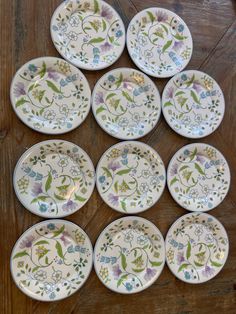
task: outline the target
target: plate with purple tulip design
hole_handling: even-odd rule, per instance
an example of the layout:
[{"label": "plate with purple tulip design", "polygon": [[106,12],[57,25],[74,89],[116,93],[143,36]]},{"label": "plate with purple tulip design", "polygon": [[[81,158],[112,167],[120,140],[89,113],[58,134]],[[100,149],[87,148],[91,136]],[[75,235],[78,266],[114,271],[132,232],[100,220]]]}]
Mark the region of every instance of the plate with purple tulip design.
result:
[{"label": "plate with purple tulip design", "polygon": [[180,135],[190,138],[199,138],[207,136],[216,130],[219,126],[223,118],[225,109],[225,103],[223,93],[216,81],[208,75],[206,73],[194,70],[187,70],[176,75],[166,84],[162,97],[162,109],[164,117],[171,128]]},{"label": "plate with purple tulip design", "polygon": [[159,199],[163,193],[166,181],[166,174],[165,167],[161,158],[155,150],[149,146],[141,142],[135,141],[128,141],[124,142],[121,142],[109,148],[102,156],[97,166],[96,173],[96,184],[99,194],[109,207],[122,213],[129,214],[139,213],[148,209],[154,205]]},{"label": "plate with purple tulip design", "polygon": [[115,292],[125,294],[130,294],[139,292],[151,286],[157,279],[160,275],[164,267],[165,261],[165,246],[163,236],[157,227],[152,223],[144,218],[131,216],[118,219],[107,226],[100,235],[96,243],[94,250],[94,266],[98,277],[105,286]]},{"label": "plate with purple tulip design", "polygon": [[91,70],[96,70],[103,69],[113,64],[121,55],[125,46],[125,28],[123,22],[117,12],[107,2],[100,0],[68,0],[59,5],[52,16],[51,23],[51,35],[53,43],[60,54],[71,63],[82,69]]},{"label": "plate with purple tulip design", "polygon": [[78,146],[70,142],[59,140],[50,140],[38,143],[27,150],[21,157],[17,163],[15,168],[13,177],[14,189],[17,196],[22,205],[33,213],[42,217],[55,218],[64,217],[75,212],[87,203],[94,189],[95,183],[95,173],[93,164],[87,153]]},{"label": "plate with purple tulip design", "polygon": [[12,80],[10,94],[12,106],[15,112],[22,122],[34,130],[42,133],[51,134],[60,134],[68,132],[79,126],[86,118],[90,109],[91,91],[87,80],[81,71],[63,59],[52,57],[42,57],[30,61],[22,66],[17,72]]},{"label": "plate with purple tulip design", "polygon": [[202,211],[200,212],[208,211],[216,207],[223,201],[227,194],[230,186],[230,172],[228,164],[223,155],[214,147],[203,143],[194,143],[183,147],[173,156],[169,164],[167,172],[167,180],[169,191],[176,202],[182,207],[191,211]]},{"label": "plate with purple tulip design", "polygon": [[28,296],[39,301],[57,301],[66,298],[79,290],[88,278],[92,268],[93,262],[93,249],[89,237],[80,227],[73,223],[65,220],[46,220],[35,225],[24,232],[17,241],[12,251],[10,262],[11,273],[17,287]]},{"label": "plate with purple tulip design", "polygon": [[173,223],[168,232],[165,240],[166,256],[166,261],[168,266],[174,275],[179,279],[185,282],[193,284],[203,283],[215,277],[222,269],[227,260],[229,248],[228,237],[224,226],[214,217],[205,213],[191,213],[183,216]]},{"label": "plate with purple tulip design", "polygon": [[187,65],[191,59],[193,48],[193,43],[191,34],[185,22],[177,15],[173,12],[162,8],[153,7],[144,10],[135,15],[128,27],[126,41],[129,54],[136,66],[149,75],[162,78],[166,77],[170,77],[183,70]]}]

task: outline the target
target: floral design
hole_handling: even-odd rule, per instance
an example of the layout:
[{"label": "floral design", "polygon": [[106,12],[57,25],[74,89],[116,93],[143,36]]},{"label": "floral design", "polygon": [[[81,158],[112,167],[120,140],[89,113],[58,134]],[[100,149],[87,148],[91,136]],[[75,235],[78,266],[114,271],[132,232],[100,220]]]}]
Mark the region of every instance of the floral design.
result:
[{"label": "floral design", "polygon": [[52,19],[51,29],[52,37],[55,46],[61,55],[69,61],[79,67],[85,69],[101,69],[109,66],[117,60],[124,49],[125,41],[125,29],[122,21],[117,13],[109,4],[95,0],[80,0],[82,1],[68,0],[65,5],[64,3],[57,8]]},{"label": "floral design", "polygon": [[211,134],[220,124],[223,118],[225,105],[223,94],[218,84],[209,76],[203,72],[195,71],[185,71],[177,75],[169,81],[163,93],[162,103],[163,113],[167,122],[175,131],[181,135],[192,138],[200,138]]},{"label": "floral design", "polygon": [[190,60],[193,47],[191,34],[187,26],[181,18],[174,13],[164,9],[156,8],[149,9],[146,9],[138,13],[132,20],[129,25],[127,35],[127,42],[129,54],[137,66],[143,71],[150,75],[157,77],[170,77],[184,69]]},{"label": "floral design", "polygon": [[229,189],[230,173],[228,165],[223,155],[212,146],[205,144],[196,143],[188,145],[179,150],[174,156],[168,167],[168,185],[170,192],[175,200],[183,207],[192,211],[206,211],[212,209],[220,204],[225,197]]},{"label": "floral design", "polygon": [[58,134],[68,132],[81,124],[85,119],[90,109],[90,101],[91,93],[89,85],[84,75],[79,70],[62,59],[51,57],[45,57],[32,60],[23,66],[13,79],[11,91],[11,98],[12,104],[17,114],[22,121],[32,128],[38,131],[49,134]]},{"label": "floral design", "polygon": [[107,287],[115,291],[123,293],[132,293],[144,290],[146,285],[153,283],[159,276],[164,266],[165,260],[164,240],[159,230],[151,223],[145,219],[138,217],[125,217],[117,220],[110,224],[102,233],[95,247],[95,268],[100,279]]},{"label": "floral design", "polygon": [[[39,300],[47,301],[50,300],[58,300],[70,295],[79,289],[83,282],[88,278],[92,264],[92,245],[86,233],[79,227],[72,223],[60,220],[46,221],[40,223],[26,231],[17,242],[12,252],[11,264],[12,270],[12,274],[17,285],[22,291]],[[78,234],[83,235],[84,241],[79,245],[74,245]],[[62,240],[65,234],[67,239],[66,245]],[[21,245],[30,242],[31,245]]]},{"label": "floral design", "polygon": [[[164,164],[157,152],[150,147],[140,142],[122,142],[108,149],[100,159],[97,169],[97,187],[101,196],[109,206],[123,213],[135,213],[143,211],[152,206],[160,197],[164,189],[166,177]],[[147,177],[147,172],[150,175]]]},{"label": "floral design", "polygon": [[[50,141],[42,142],[31,148],[21,157],[16,169],[14,178],[15,188],[19,199],[25,207],[39,215],[46,217],[60,217],[68,215],[80,209],[88,200],[92,193],[95,182],[95,174],[93,165],[87,154],[79,147],[71,143],[58,140],[52,140]],[[27,179],[27,185],[22,186],[22,182]]]},{"label": "floral design", "polygon": [[142,137],[152,130],[157,123],[159,119],[161,111],[160,98],[159,93],[154,83],[145,75],[138,71],[127,68],[113,70],[104,75],[97,83],[93,93],[93,97],[92,106],[94,115],[100,125],[108,133],[118,138],[125,139],[134,139]]},{"label": "floral design", "polygon": [[201,283],[206,281],[217,275],[224,265],[226,261],[228,253],[228,237],[221,223],[212,216],[204,213],[191,213],[181,217],[173,224],[168,232],[166,239],[166,252],[172,252],[172,254],[167,254],[167,263],[171,270],[180,279],[192,283]]}]

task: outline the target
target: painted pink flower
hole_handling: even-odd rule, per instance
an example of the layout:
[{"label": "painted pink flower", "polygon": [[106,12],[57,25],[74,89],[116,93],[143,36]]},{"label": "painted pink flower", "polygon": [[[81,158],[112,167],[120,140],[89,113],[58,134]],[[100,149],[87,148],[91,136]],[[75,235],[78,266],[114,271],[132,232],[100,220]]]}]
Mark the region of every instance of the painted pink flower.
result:
[{"label": "painted pink flower", "polygon": [[166,98],[170,99],[173,98],[174,90],[174,88],[173,87],[169,87],[167,90],[166,94]]},{"label": "painted pink flower", "polygon": [[202,164],[204,164],[205,160],[205,158],[203,156],[199,155],[197,155],[196,160],[197,161],[201,163]]},{"label": "painted pink flower", "polygon": [[199,83],[193,82],[193,89],[198,93],[202,90],[201,85]]},{"label": "painted pink flower", "polygon": [[65,203],[62,207],[63,210],[69,212],[67,211],[72,211],[76,209],[77,208],[77,204],[71,200],[68,200],[67,203]]},{"label": "painted pink flower", "polygon": [[168,15],[163,11],[157,11],[156,13],[156,17],[158,22],[166,22],[168,19]]},{"label": "painted pink flower", "polygon": [[33,187],[31,191],[33,196],[36,197],[43,192],[42,187],[42,183],[36,182],[35,182]]},{"label": "painted pink flower", "polygon": [[31,247],[33,243],[34,238],[31,234],[31,236],[27,236],[24,240],[23,239],[19,246],[21,249],[28,248],[30,248]]},{"label": "painted pink flower", "polygon": [[184,252],[178,252],[177,257],[177,263],[178,265],[183,264],[181,263],[185,261],[184,255]]},{"label": "painted pink flower", "polygon": [[147,281],[149,281],[156,275],[157,271],[157,270],[149,268],[147,268],[146,273],[144,276],[144,279]]},{"label": "painted pink flower", "polygon": [[102,103],[104,103],[103,94],[102,92],[98,92],[95,97],[95,104],[98,105]]},{"label": "painted pink flower", "polygon": [[115,194],[110,193],[108,196],[108,200],[112,203],[113,206],[118,206],[119,204],[118,200],[119,202],[119,196],[113,195]]},{"label": "painted pink flower", "polygon": [[215,270],[209,266],[205,266],[205,268],[202,272],[202,275],[205,277],[210,277],[214,275]]},{"label": "painted pink flower", "polygon": [[26,95],[25,87],[23,83],[22,82],[18,82],[18,84],[17,82],[14,88],[14,94],[16,97],[20,97],[21,96]]},{"label": "painted pink flower", "polygon": [[178,41],[178,43],[176,40],[173,46],[173,49],[177,52],[183,47],[184,43],[182,41]]},{"label": "painted pink flower", "polygon": [[53,80],[56,81],[60,78],[56,71],[54,69],[50,68],[48,68],[47,73],[48,73],[48,77]]},{"label": "painted pink flower", "polygon": [[101,51],[104,52],[108,52],[112,47],[112,45],[111,45],[107,42],[102,45],[101,46]]},{"label": "painted pink flower", "polygon": [[108,20],[112,19],[113,15],[112,11],[108,6],[102,5],[101,14],[102,17]]},{"label": "painted pink flower", "polygon": [[115,280],[118,280],[119,277],[122,272],[120,269],[119,265],[118,264],[112,267],[113,275]]},{"label": "painted pink flower", "polygon": [[121,167],[120,163],[118,162],[111,161],[108,165],[108,168],[113,171],[115,171]]},{"label": "painted pink flower", "polygon": [[174,163],[176,164],[173,164],[171,169],[170,172],[171,176],[173,176],[177,174],[178,166],[178,164]]},{"label": "painted pink flower", "polygon": [[70,234],[66,231],[65,230],[62,234],[62,237],[61,235],[60,240],[62,240],[63,244],[66,246],[70,244],[71,243],[69,239],[68,241],[68,237],[70,240]]}]

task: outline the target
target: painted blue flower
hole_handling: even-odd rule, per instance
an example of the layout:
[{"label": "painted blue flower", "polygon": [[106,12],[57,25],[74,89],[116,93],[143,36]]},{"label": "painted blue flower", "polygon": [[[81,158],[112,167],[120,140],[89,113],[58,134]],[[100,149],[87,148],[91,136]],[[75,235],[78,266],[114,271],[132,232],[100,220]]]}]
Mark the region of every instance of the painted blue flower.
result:
[{"label": "painted blue flower", "polygon": [[160,175],[162,176],[159,176],[159,178],[162,182],[165,178],[164,175]]},{"label": "painted blue flower", "polygon": [[208,208],[212,208],[213,206],[214,205],[210,202],[208,202]]},{"label": "painted blue flower", "polygon": [[115,35],[117,38],[121,37],[123,34],[124,33],[120,30],[118,30]]},{"label": "painted blue flower", "polygon": [[36,72],[37,71],[37,67],[33,64],[30,64],[28,67],[29,71]]},{"label": "painted blue flower", "polygon": [[106,179],[105,176],[100,176],[99,178],[99,182],[102,183],[104,183]]},{"label": "painted blue flower", "polygon": [[181,77],[182,80],[185,81],[187,80],[187,75],[186,74],[182,74]]},{"label": "painted blue flower", "polygon": [[67,82],[63,79],[61,79],[60,83],[60,87],[61,86],[63,87],[67,85]]},{"label": "painted blue flower", "polygon": [[115,81],[115,77],[113,75],[109,75],[108,78],[108,79],[110,82],[114,82]]},{"label": "painted blue flower", "polygon": [[184,151],[184,155],[189,155],[190,151],[186,149]]},{"label": "painted blue flower", "polygon": [[69,253],[73,253],[74,251],[73,245],[70,245],[67,249],[68,254]]},{"label": "painted blue flower", "polygon": [[144,132],[141,130],[139,130],[139,135],[143,135]]},{"label": "painted blue flower", "polygon": [[95,47],[93,49],[93,54],[95,55],[100,53],[100,52],[99,48]]},{"label": "painted blue flower", "polygon": [[73,147],[72,152],[74,153],[78,152],[78,148],[77,147]]},{"label": "painted blue flower", "polygon": [[206,169],[209,169],[211,167],[209,163],[206,163],[205,166]]},{"label": "painted blue flower", "polygon": [[52,28],[54,31],[58,31],[58,27],[55,25],[53,25]]},{"label": "painted blue flower", "polygon": [[211,95],[210,91],[207,91],[206,94],[207,98],[208,97]]},{"label": "painted blue flower", "polygon": [[67,127],[68,129],[72,127],[72,124],[71,123],[67,123]]},{"label": "painted blue flower", "polygon": [[120,162],[124,165],[127,165],[128,163],[128,159],[124,159]]},{"label": "painted blue flower", "polygon": [[181,32],[184,30],[184,25],[180,24],[178,27],[178,31]]},{"label": "painted blue flower", "polygon": [[51,223],[50,222],[47,226],[48,229],[50,230],[54,230],[55,228],[55,224]]},{"label": "painted blue flower", "polygon": [[51,300],[55,299],[56,295],[53,291],[49,296],[49,297]]},{"label": "painted blue flower", "polygon": [[125,153],[122,154],[122,159],[126,159],[127,158],[127,154]]},{"label": "painted blue flower", "polygon": [[130,283],[126,283],[125,286],[127,291],[131,291],[133,288],[133,287]]},{"label": "painted blue flower", "polygon": [[186,280],[189,280],[191,278],[190,273],[186,271],[184,274]]},{"label": "painted blue flower", "polygon": [[39,210],[42,212],[46,212],[48,210],[48,206],[45,204],[41,203],[39,207]]},{"label": "painted blue flower", "polygon": [[124,151],[123,149],[124,154],[127,154],[129,152],[128,148],[124,148]]}]

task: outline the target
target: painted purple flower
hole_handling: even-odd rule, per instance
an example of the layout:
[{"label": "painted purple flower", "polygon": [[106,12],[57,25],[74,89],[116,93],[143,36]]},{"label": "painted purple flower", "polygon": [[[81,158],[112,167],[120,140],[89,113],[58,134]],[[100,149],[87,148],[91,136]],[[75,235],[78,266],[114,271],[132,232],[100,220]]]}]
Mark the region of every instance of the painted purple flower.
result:
[{"label": "painted purple flower", "polygon": [[104,52],[108,52],[112,47],[112,45],[111,45],[107,42],[102,45],[101,46],[101,51]]},{"label": "painted purple flower", "polygon": [[112,11],[108,6],[102,5],[101,14],[102,18],[103,16],[104,18],[109,20],[112,19],[113,15]]},{"label": "painted purple flower", "polygon": [[214,275],[215,270],[209,266],[205,266],[205,268],[202,272],[202,275],[205,277],[210,277]]},{"label": "painted purple flower", "polygon": [[14,88],[14,95],[17,97],[19,97],[23,95],[26,95],[25,87],[23,83],[22,82],[18,82],[18,84],[17,82]]},{"label": "painted purple flower", "polygon": [[118,199],[119,201],[119,196],[113,195],[115,194],[110,193],[108,196],[108,200],[112,203],[113,206],[118,206],[119,204]]},{"label": "painted purple flower", "polygon": [[182,41],[178,41],[178,43],[176,40],[173,46],[173,49],[177,52],[183,47],[184,43]]},{"label": "painted purple flower", "polygon": [[175,165],[174,163],[170,171],[171,176],[173,176],[177,174],[178,166],[179,165],[175,163]]},{"label": "painted purple flower", "polygon": [[157,11],[156,13],[156,17],[158,22],[166,22],[168,19],[168,15],[163,11]]},{"label": "painted purple flower", "polygon": [[174,88],[173,87],[169,87],[167,90],[166,95],[167,98],[169,99],[173,98],[174,90]]},{"label": "painted purple flower", "polygon": [[71,200],[68,200],[67,203],[65,203],[62,207],[63,210],[69,212],[67,211],[72,211],[76,209],[77,208],[77,204]]},{"label": "painted purple flower", "polygon": [[111,161],[108,165],[108,168],[113,171],[115,171],[121,167],[120,163],[118,162]]},{"label": "painted purple flower", "polygon": [[144,279],[147,281],[149,281],[156,275],[157,271],[157,270],[149,268],[147,268],[146,273],[144,276]]},{"label": "painted purple flower", "polygon": [[36,182],[35,182],[33,187],[31,191],[33,196],[36,197],[43,192],[42,187],[42,183]]},{"label": "painted purple flower", "polygon": [[55,70],[51,68],[48,68],[47,73],[48,73],[48,77],[53,80],[56,81],[59,79],[59,76]]},{"label": "painted purple flower", "polygon": [[27,236],[25,239],[25,240],[22,241],[19,246],[21,249],[28,248],[30,248],[31,247],[33,243],[34,238],[31,234],[31,236]]},{"label": "painted purple flower", "polygon": [[202,89],[200,84],[199,84],[195,82],[193,82],[193,88],[197,93],[201,92]]},{"label": "painted purple flower", "polygon": [[98,105],[102,103],[104,103],[103,94],[102,92],[98,92],[95,97],[95,104]]},{"label": "painted purple flower", "polygon": [[202,164],[204,164],[205,160],[205,158],[203,156],[199,155],[197,155],[196,160],[197,161],[201,163]]},{"label": "painted purple flower", "polygon": [[60,240],[62,240],[62,241],[65,246],[69,245],[71,242],[66,238],[70,238],[70,234],[66,231],[65,231],[62,233],[62,237],[61,235]]},{"label": "painted purple flower", "polygon": [[113,275],[115,280],[118,280],[119,277],[122,272],[120,269],[119,265],[118,264],[114,266],[113,265],[112,272],[113,270]]},{"label": "painted purple flower", "polygon": [[177,263],[178,265],[182,264],[183,261],[185,261],[184,254],[184,252],[178,252],[177,257]]}]

